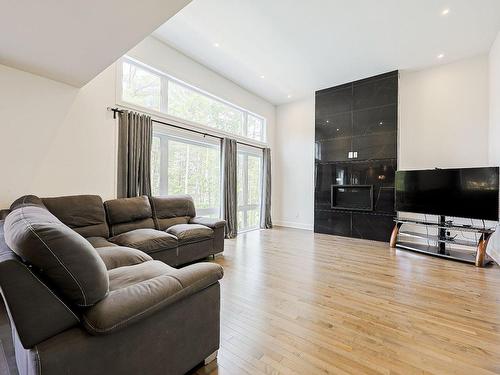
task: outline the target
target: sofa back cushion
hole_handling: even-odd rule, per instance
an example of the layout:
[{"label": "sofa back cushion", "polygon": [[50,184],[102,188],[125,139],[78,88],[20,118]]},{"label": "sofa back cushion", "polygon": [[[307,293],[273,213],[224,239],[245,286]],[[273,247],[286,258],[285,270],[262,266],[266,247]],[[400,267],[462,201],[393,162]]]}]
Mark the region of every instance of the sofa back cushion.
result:
[{"label": "sofa back cushion", "polygon": [[79,195],[75,196],[69,196],[49,198],[41,198],[44,204],[50,212],[66,225],[84,237],[100,237],[109,238],[109,233],[103,202],[100,196],[96,195]]},{"label": "sofa back cushion", "polygon": [[181,224],[187,224],[191,218],[195,217],[196,213],[194,203],[192,197],[188,195],[169,195],[171,196],[150,197],[151,204],[153,209],[153,216],[155,220],[156,229],[165,230],[174,225]]},{"label": "sofa back cushion", "polygon": [[91,245],[80,235],[65,225],[53,215],[42,205],[37,205],[29,204],[18,204],[5,220],[4,226],[6,243],[14,252],[34,267],[67,301],[79,306],[91,306],[106,296],[109,285],[109,281],[105,264]]},{"label": "sofa back cushion", "polygon": [[155,227],[152,215],[151,205],[147,196],[141,196],[139,197],[115,199],[104,202],[108,221],[110,228],[111,236],[115,236],[119,234],[137,229],[154,229]]}]

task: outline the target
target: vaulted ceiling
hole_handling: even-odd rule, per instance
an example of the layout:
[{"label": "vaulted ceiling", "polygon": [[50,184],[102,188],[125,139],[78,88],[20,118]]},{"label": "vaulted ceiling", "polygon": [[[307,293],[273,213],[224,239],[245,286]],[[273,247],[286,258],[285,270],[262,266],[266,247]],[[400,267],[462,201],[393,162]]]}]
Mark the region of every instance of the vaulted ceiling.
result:
[{"label": "vaulted ceiling", "polygon": [[85,84],[133,47],[186,5],[190,0],[64,0],[0,0],[0,64],[6,65],[79,87]]},{"label": "vaulted ceiling", "polygon": [[156,37],[231,80],[277,105],[310,94],[316,90],[396,69],[418,69],[457,60],[487,52],[500,28],[500,1],[495,0],[291,0],[195,0],[154,32]]}]

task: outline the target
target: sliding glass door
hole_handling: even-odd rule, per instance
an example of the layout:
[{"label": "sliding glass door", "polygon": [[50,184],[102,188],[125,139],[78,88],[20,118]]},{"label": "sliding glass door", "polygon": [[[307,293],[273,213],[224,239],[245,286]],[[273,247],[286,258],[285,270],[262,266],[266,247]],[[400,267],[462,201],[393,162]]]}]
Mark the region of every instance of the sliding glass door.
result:
[{"label": "sliding glass door", "polygon": [[262,150],[257,148],[242,145],[238,145],[237,182],[237,206],[238,232],[259,228],[260,222],[260,206],[262,191]]},{"label": "sliding glass door", "polygon": [[159,127],[154,130],[152,149],[152,195],[188,194],[192,196],[196,207],[197,214],[201,216],[220,217],[221,184],[220,159],[220,145],[219,139],[199,136],[193,133],[164,131]]},{"label": "sliding glass door", "polygon": [[[193,197],[197,213],[199,216],[221,217],[221,158],[220,139],[211,137],[205,137],[191,132],[174,130],[165,126],[154,126],[152,152],[152,195],[188,194]],[[262,191],[262,168],[263,162],[262,149],[243,145],[238,145],[237,176],[237,209],[238,231],[242,232],[260,228],[260,207]]]}]

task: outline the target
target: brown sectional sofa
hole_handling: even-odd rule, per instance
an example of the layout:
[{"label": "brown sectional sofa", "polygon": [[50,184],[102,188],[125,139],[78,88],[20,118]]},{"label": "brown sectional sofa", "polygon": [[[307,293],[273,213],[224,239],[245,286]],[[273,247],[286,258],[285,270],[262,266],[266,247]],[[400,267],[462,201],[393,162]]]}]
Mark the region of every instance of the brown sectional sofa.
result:
[{"label": "brown sectional sofa", "polygon": [[10,318],[19,374],[183,374],[216,352],[219,346],[220,279],[224,271],[218,264],[204,262],[177,269],[165,264],[178,265],[222,251],[220,235],[225,222],[196,217],[192,200],[186,196],[155,198],[142,197],[107,201],[103,204],[99,196],[86,195],[54,198],[23,197],[14,202],[9,213],[4,210],[0,218],[0,290]]},{"label": "brown sectional sofa", "polygon": [[143,196],[132,198],[124,198],[109,200],[103,203],[101,198],[96,195],[80,195],[51,198],[42,198],[43,203],[49,211],[65,224],[87,239],[96,248],[122,246],[138,249],[150,255],[153,259],[160,260],[172,266],[177,266],[195,261],[222,252],[224,247],[224,224],[223,220],[200,217],[196,217],[195,207],[191,197],[187,195],[177,195],[161,197],[151,197]]}]

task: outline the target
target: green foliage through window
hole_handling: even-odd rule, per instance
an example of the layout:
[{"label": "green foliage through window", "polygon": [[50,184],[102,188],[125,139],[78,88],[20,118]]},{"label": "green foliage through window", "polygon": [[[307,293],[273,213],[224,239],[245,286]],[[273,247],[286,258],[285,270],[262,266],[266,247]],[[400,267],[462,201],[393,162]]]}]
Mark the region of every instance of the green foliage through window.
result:
[{"label": "green foliage through window", "polygon": [[265,120],[260,117],[177,80],[129,59],[125,59],[122,64],[122,88],[121,99],[126,102],[193,122],[220,130],[225,132],[259,141],[265,142]]}]

